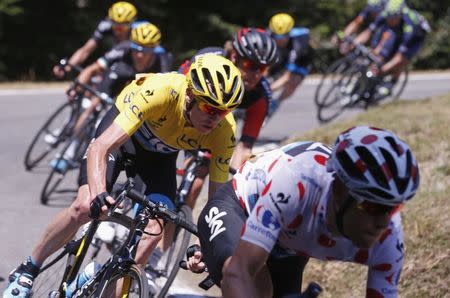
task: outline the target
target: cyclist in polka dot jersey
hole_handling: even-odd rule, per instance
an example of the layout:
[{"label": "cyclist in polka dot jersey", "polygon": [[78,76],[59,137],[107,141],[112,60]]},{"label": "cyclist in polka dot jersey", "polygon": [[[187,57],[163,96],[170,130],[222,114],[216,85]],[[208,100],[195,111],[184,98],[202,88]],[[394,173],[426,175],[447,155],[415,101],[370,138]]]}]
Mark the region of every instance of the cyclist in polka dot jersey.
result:
[{"label": "cyclist in polka dot jersey", "polygon": [[[228,190],[225,185],[206,206],[199,218],[199,228],[204,260],[215,281],[222,286],[224,297],[276,297],[297,293],[301,287],[302,272],[309,258],[325,260],[337,260],[362,264],[368,267],[366,297],[395,297],[404,257],[403,232],[399,210],[402,204],[414,196],[419,184],[418,165],[408,145],[389,131],[365,126],[352,128],[340,134],[333,149],[321,143],[309,142],[297,142],[263,154],[245,163],[229,183]],[[211,214],[224,214],[222,230],[217,229],[217,220],[212,220]],[[234,198],[234,206],[230,202],[230,198]],[[240,208],[242,212],[236,212]]]}]

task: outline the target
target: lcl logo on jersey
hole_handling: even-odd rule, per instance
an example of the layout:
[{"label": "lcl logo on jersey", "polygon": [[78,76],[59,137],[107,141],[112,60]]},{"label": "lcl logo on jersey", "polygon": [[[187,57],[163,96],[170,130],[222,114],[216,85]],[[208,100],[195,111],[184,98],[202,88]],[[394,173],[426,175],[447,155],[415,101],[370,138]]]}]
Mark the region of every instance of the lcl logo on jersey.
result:
[{"label": "lcl logo on jersey", "polygon": [[223,172],[228,172],[227,169],[230,162],[231,158],[228,158],[226,159],[222,157],[218,157],[216,158],[215,159],[215,163],[217,167],[218,168]]},{"label": "lcl logo on jersey", "polygon": [[211,241],[218,235],[226,230],[226,229],[223,225],[223,220],[219,219],[221,218],[227,214],[225,211],[219,212],[219,209],[217,207],[213,207],[209,210],[208,215],[205,216],[205,220],[208,224],[209,229],[210,228],[211,232],[211,236],[209,237],[209,241]]}]

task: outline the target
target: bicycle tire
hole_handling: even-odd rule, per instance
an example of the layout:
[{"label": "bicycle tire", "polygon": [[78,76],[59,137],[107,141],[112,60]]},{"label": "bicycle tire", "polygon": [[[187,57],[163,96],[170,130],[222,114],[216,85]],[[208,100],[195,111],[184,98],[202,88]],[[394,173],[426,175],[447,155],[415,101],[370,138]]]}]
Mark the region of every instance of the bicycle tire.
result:
[{"label": "bicycle tire", "polygon": [[[77,135],[72,136],[66,143],[64,148],[59,154],[60,158],[54,158],[57,160],[55,165],[52,167],[50,172],[47,178],[41,191],[40,200],[42,205],[47,205],[50,199],[52,194],[54,194],[60,184],[65,178],[67,173],[72,170],[78,168],[78,165],[88,146],[92,136],[95,129],[95,125],[97,117],[88,120],[88,122],[83,125],[80,131],[88,131],[84,134],[81,134],[81,138]],[[75,140],[77,139],[78,145],[75,151],[74,158],[69,161],[70,165],[65,171],[61,171],[57,170],[58,164],[63,158],[66,152]],[[69,188],[64,190],[58,190],[62,193],[69,192],[76,192],[76,189],[70,190]]]},{"label": "bicycle tire", "polygon": [[[43,265],[41,271],[34,281],[33,286],[33,297],[39,298],[42,297],[48,297],[49,293],[53,291],[57,291],[63,281],[61,279],[66,268],[66,264],[71,261],[73,261],[74,265],[76,260],[70,260],[67,258],[68,254],[68,251],[65,252],[63,247],[49,257]],[[100,219],[100,222],[113,222],[127,227],[131,227],[131,219],[123,214],[113,213],[112,216],[106,218]],[[91,259],[85,256],[91,255],[87,251],[80,267],[83,268],[87,263],[91,262]],[[94,249],[90,244],[88,249]],[[73,272],[75,277],[78,272]]]},{"label": "bicycle tire", "polygon": [[319,105],[317,105],[317,119],[322,123],[326,123],[334,119],[343,113],[346,108],[354,105],[358,100],[351,99],[351,96],[354,92],[356,86],[362,75],[360,69],[355,66],[350,66],[342,75],[338,82],[333,83],[332,89],[338,88],[346,90],[347,94],[347,98],[343,98],[343,94],[342,90],[338,90],[338,94],[334,94],[334,96],[327,96],[323,102]]},{"label": "bicycle tire", "polygon": [[119,268],[116,269],[106,281],[100,282],[100,285],[103,285],[90,297],[101,298],[108,298],[113,297],[112,293],[114,293],[116,289],[116,282],[120,279],[127,277],[131,278],[134,282],[127,288],[130,290],[123,290],[120,297],[127,297],[131,298],[134,297],[145,298],[149,297],[149,292],[147,278],[143,269],[136,264],[132,264],[127,270],[123,270]]},{"label": "bicycle tire", "polygon": [[400,81],[395,84],[399,86],[398,90],[395,85],[394,87],[392,99],[393,101],[397,101],[400,97],[404,90],[408,82],[409,76],[409,68],[405,68],[405,69],[400,76],[399,80]]},{"label": "bicycle tire", "polygon": [[[161,289],[155,296],[159,298],[164,298],[169,290],[171,286],[174,281],[179,270],[179,264],[181,260],[185,257],[186,250],[189,244],[190,238],[190,232],[178,226],[177,227],[175,237],[172,244],[166,253],[166,258],[167,262],[165,265],[167,272],[167,278],[163,285]],[[193,218],[192,213],[192,209],[186,205],[182,205],[178,213],[179,215],[192,222]]]},{"label": "bicycle tire", "polygon": [[[24,165],[26,170],[29,171],[36,167],[48,154],[55,150],[71,135],[73,127],[79,114],[78,109],[76,104],[67,102],[58,107],[42,126],[34,136],[30,144],[27,149],[24,159]],[[70,112],[69,119],[65,121],[60,133],[56,136],[56,140],[54,144],[50,144],[46,143],[44,138],[46,134],[50,134],[54,133],[54,130],[60,128],[58,118],[68,112]],[[37,148],[40,148],[40,141],[44,142],[44,151],[37,153],[36,154]],[[53,127],[54,121],[59,126]]]},{"label": "bicycle tire", "polygon": [[331,65],[329,66],[321,78],[320,82],[316,89],[314,97],[314,101],[316,105],[316,106],[320,106],[328,98],[324,98],[320,97],[322,89],[327,85],[327,80],[331,80],[330,84],[335,84],[334,80],[334,76],[342,73],[346,70],[348,69],[350,60],[346,57],[344,57],[336,61]]}]

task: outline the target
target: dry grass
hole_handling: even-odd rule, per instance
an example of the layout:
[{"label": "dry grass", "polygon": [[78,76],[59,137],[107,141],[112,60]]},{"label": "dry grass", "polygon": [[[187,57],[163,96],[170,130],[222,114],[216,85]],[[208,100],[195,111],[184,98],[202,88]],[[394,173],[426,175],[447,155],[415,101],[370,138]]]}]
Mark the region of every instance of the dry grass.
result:
[{"label": "dry grass", "polygon": [[[450,297],[450,206],[449,202],[450,190],[450,95],[418,101],[402,101],[381,106],[345,122],[325,126],[290,140],[314,140],[332,144],[338,133],[351,126],[365,124],[386,128],[395,132],[411,146],[419,162],[421,177],[421,187],[416,197],[402,210],[405,235],[406,257],[399,287],[399,296],[404,297]],[[367,274],[366,267],[352,264],[337,262],[324,262],[312,260],[309,264],[305,273],[304,284],[314,280],[323,286],[324,290],[323,297],[363,297],[365,292],[365,282]]]}]

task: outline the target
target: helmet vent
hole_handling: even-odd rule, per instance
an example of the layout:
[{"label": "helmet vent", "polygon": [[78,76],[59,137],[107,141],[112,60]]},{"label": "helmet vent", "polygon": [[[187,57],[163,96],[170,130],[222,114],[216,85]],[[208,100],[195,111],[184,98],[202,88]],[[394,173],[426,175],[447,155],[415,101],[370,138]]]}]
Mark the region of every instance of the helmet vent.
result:
[{"label": "helmet vent", "polygon": [[388,193],[378,188],[373,187],[369,187],[368,189],[367,187],[367,192],[376,195],[377,197],[381,197],[387,200],[394,200],[395,198],[395,197]]},{"label": "helmet vent", "polygon": [[368,170],[374,178],[376,182],[384,188],[389,188],[388,181],[384,171],[370,151],[365,147],[361,146],[357,146],[355,149],[360,157],[366,165]]},{"label": "helmet vent", "polygon": [[207,68],[203,68],[201,69],[203,76],[204,76],[207,87],[212,97],[214,97],[216,100],[218,97],[218,95],[215,89],[214,87],[213,89],[213,79],[210,72]]},{"label": "helmet vent", "polygon": [[385,137],[385,140],[391,145],[392,149],[396,152],[398,156],[401,156],[403,153],[403,149],[400,144],[397,143],[394,138],[390,137]]},{"label": "helmet vent", "polygon": [[204,90],[202,86],[201,85],[198,75],[197,70],[193,69],[192,71],[191,69],[191,79],[194,89],[200,91],[200,92],[204,92]]},{"label": "helmet vent", "polygon": [[228,65],[224,65],[223,67],[227,76],[227,79],[230,79],[231,71],[229,66]]},{"label": "helmet vent", "polygon": [[356,167],[356,163],[353,161],[345,150],[336,153],[336,158],[338,159],[339,163],[347,174],[352,178],[360,180],[367,182],[367,180],[363,173]]}]

